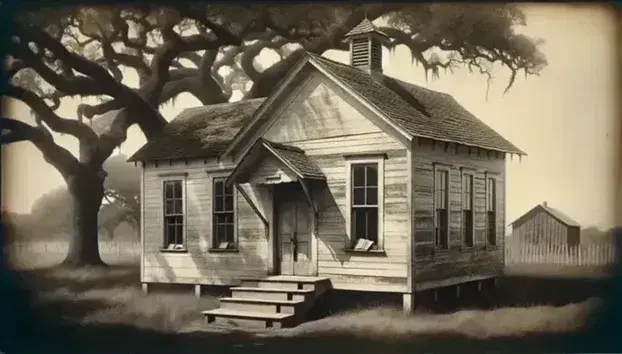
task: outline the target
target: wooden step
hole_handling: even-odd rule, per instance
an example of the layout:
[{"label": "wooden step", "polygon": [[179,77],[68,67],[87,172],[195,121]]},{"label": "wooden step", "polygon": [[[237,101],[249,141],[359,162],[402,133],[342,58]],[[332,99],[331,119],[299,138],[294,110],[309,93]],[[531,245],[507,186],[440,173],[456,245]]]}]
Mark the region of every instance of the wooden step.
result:
[{"label": "wooden step", "polygon": [[301,300],[274,300],[262,299],[240,298],[231,297],[229,298],[220,298],[221,308],[232,309],[242,311],[275,313],[296,314],[297,310],[301,309],[305,302]]},{"label": "wooden step", "polygon": [[307,297],[309,297],[314,294],[314,290],[309,289],[299,290],[291,290],[275,288],[242,287],[231,287],[232,298],[257,299],[266,300],[282,300],[305,301]]},{"label": "wooden step", "polygon": [[202,311],[202,315],[204,316],[207,323],[213,323],[223,325],[231,325],[255,327],[276,328],[283,328],[293,325],[294,314],[274,313],[240,310],[221,308],[211,310]]},{"label": "wooden step", "polygon": [[245,278],[241,279],[241,287],[250,287],[269,288],[291,290],[317,290],[326,288],[328,283],[328,278],[304,276],[290,276],[281,275],[277,276],[273,276],[262,278]]}]

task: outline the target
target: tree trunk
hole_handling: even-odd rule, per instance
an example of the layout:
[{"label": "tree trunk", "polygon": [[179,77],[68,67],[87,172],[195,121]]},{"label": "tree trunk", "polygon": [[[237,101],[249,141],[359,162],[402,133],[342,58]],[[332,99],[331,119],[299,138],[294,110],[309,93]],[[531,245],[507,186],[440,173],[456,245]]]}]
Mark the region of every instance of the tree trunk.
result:
[{"label": "tree trunk", "polygon": [[98,236],[98,214],[104,193],[103,178],[99,178],[96,172],[88,170],[83,170],[77,175],[68,180],[69,191],[72,197],[73,209],[72,232],[67,256],[63,263],[64,265],[73,267],[90,266],[100,266],[105,265],[101,258],[99,253]]}]

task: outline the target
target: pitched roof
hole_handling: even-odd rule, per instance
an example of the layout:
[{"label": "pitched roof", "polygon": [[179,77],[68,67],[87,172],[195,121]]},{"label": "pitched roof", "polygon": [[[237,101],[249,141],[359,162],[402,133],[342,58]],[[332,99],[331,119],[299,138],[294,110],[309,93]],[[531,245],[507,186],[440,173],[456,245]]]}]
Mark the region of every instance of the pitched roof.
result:
[{"label": "pitched roof", "polygon": [[[379,79],[357,68],[313,54],[308,53],[301,60],[311,59],[314,64],[322,68],[377,109],[404,131],[414,136],[455,143],[497,151],[525,155],[525,153],[477,118],[456,101],[451,95],[431,90],[384,75]],[[161,135],[153,139],[135,153],[128,161],[183,158],[201,158],[217,156],[224,151],[232,140],[239,135],[242,127],[250,122],[254,113],[266,99],[259,98],[248,100],[186,109],[167,125]]]},{"label": "pitched roof", "polygon": [[556,209],[544,204],[538,205],[543,208],[543,209],[561,222],[567,225],[568,226],[573,226],[580,227],[580,224],[564,213]]},{"label": "pitched roof", "polygon": [[203,106],[186,109],[166,125],[161,134],[151,140],[128,159],[129,162],[159,159],[192,158],[202,158],[218,156],[227,146],[243,125],[249,122],[257,108],[261,105],[265,98],[259,98],[234,102]]},{"label": "pitched roof", "polygon": [[313,161],[306,156],[304,151],[297,147],[274,142],[259,138],[247,152],[242,157],[227,179],[227,183],[238,182],[242,181],[246,182],[249,176],[257,162],[263,160],[261,156],[265,156],[266,153],[275,157],[290,170],[300,178],[317,179],[326,179],[325,175]]},{"label": "pitched roof", "polygon": [[375,33],[386,38],[390,39],[390,37],[382,31],[377,28],[369,19],[366,18],[363,20],[346,34],[345,37],[360,35],[371,33]]},{"label": "pitched roof", "polygon": [[451,95],[431,90],[384,75],[380,80],[359,69],[310,53],[309,54],[316,62],[382,112],[396,124],[414,136],[422,137],[504,152],[525,155],[525,153],[477,118],[457,102]]},{"label": "pitched roof", "polygon": [[326,179],[324,174],[315,163],[306,156],[304,150],[297,147],[269,141],[264,139],[261,139],[264,144],[276,157],[280,159],[300,177]]},{"label": "pitched roof", "polygon": [[532,215],[535,211],[540,210],[545,212],[563,224],[567,226],[580,227],[580,224],[564,213],[543,203],[544,204],[539,204],[534,207],[517,219],[508,225],[517,224]]}]

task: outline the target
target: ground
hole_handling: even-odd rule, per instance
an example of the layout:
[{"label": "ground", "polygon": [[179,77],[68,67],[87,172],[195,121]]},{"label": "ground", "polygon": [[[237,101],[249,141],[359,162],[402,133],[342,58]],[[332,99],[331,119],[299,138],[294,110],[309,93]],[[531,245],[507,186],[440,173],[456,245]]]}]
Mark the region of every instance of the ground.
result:
[{"label": "ground", "polygon": [[[499,282],[497,291],[483,301],[475,301],[466,288],[461,300],[452,299],[452,294],[438,294],[445,299],[443,309],[429,305],[429,294],[421,294],[418,313],[408,317],[396,309],[400,298],[385,299],[348,309],[329,309],[334,313],[292,329],[258,333],[207,331],[200,318],[199,311],[219,306],[217,296],[206,295],[199,299],[195,298],[191,288],[155,292],[145,295],[140,291],[139,270],[136,264],[126,260],[112,262],[111,268],[70,270],[49,266],[30,269],[14,269],[13,285],[21,285],[31,296],[23,293],[5,297],[22,301],[21,311],[17,303],[9,309],[19,315],[20,321],[12,322],[9,329],[16,333],[8,339],[20,344],[18,352],[54,352],[61,349],[63,353],[165,353],[173,350],[177,353],[195,353],[200,350],[262,352],[282,351],[315,352],[347,346],[348,351],[373,352],[399,351],[420,352],[481,352],[491,350],[519,352],[565,351],[593,351],[594,347],[578,341],[586,325],[592,323],[594,310],[600,307],[607,285],[599,269],[509,269],[506,277]],[[3,352],[11,352],[0,345]],[[26,310],[31,316],[23,316]],[[33,335],[41,339],[33,341]]]}]

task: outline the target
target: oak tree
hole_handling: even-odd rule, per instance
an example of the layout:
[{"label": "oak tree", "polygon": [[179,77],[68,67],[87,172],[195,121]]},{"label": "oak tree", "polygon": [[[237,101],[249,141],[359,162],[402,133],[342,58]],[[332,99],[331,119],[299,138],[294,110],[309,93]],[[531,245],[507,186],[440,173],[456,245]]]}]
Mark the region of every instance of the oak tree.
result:
[{"label": "oak tree", "polygon": [[[70,265],[101,264],[97,240],[97,217],[105,192],[104,184],[106,177],[103,165],[117,147],[125,141],[128,127],[136,124],[148,140],[157,135],[167,122],[159,112],[160,105],[182,93],[189,93],[205,105],[230,101],[233,90],[242,90],[247,98],[267,96],[279,80],[305,51],[321,54],[330,49],[347,50],[343,35],[366,17],[372,20],[381,19],[385,25],[380,28],[392,38],[389,47],[406,46],[417,63],[427,72],[438,75],[440,70],[466,66],[490,77],[491,64],[499,63],[511,72],[508,90],[519,72],[536,76],[547,63],[539,48],[540,41],[515,32],[516,27],[526,24],[524,14],[516,4],[389,4],[367,5],[343,4],[221,5],[179,2],[165,6],[141,5],[24,10],[12,19],[9,27],[11,36],[6,72],[13,81],[5,95],[26,103],[36,115],[34,126],[13,117],[3,118],[2,144],[28,140],[43,153],[44,159],[61,173],[71,194],[74,213],[70,248],[65,263]],[[79,104],[75,117],[60,117],[56,111],[62,99],[78,96],[86,100],[96,96],[99,102]],[[54,142],[54,134],[70,134],[80,142],[78,157]],[[265,49],[275,51],[282,59],[275,64],[264,69],[255,59]],[[123,80],[131,70],[140,78],[135,85],[127,85]]]}]

